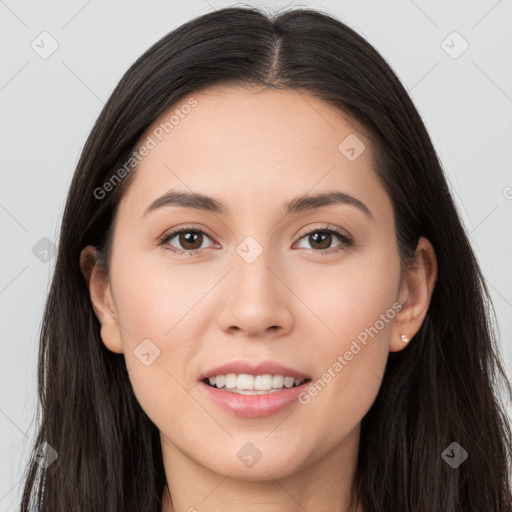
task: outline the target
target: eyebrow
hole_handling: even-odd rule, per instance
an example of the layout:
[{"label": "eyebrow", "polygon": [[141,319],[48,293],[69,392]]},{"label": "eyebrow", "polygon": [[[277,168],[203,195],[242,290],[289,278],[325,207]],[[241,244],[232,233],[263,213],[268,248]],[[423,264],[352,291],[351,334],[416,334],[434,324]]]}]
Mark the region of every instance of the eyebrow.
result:
[{"label": "eyebrow", "polygon": [[[180,191],[171,189],[163,195],[154,200],[145,210],[143,216],[145,216],[158,209],[167,206],[179,206],[219,214],[229,214],[230,210],[224,203],[212,197],[199,193],[184,191]],[[353,206],[357,208],[373,221],[375,220],[374,216],[368,207],[358,199],[346,193],[339,191],[332,191],[311,195],[307,195],[298,197],[288,201],[284,205],[285,214],[297,213],[316,209],[332,205],[341,204],[345,204]]]}]

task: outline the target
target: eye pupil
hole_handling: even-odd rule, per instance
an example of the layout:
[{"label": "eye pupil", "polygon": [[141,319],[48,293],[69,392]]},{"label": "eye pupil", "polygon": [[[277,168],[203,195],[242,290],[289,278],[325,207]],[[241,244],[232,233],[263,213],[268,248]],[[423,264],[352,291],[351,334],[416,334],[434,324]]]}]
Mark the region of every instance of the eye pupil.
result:
[{"label": "eye pupil", "polygon": [[[201,234],[198,232],[192,231],[188,231],[183,233],[180,235],[180,242],[182,246],[193,250],[201,247],[202,243],[200,243],[198,247],[192,246],[194,247],[187,247],[186,244],[193,244],[199,238],[200,240]],[[194,239],[196,240],[191,240]]]},{"label": "eye pupil", "polygon": [[323,238],[323,243],[327,239],[328,243],[326,244],[319,244],[323,246],[319,248],[322,249],[328,248],[331,244],[331,239],[332,235],[328,233],[322,232],[317,232],[309,237],[312,239],[317,243],[318,241],[318,237]]}]

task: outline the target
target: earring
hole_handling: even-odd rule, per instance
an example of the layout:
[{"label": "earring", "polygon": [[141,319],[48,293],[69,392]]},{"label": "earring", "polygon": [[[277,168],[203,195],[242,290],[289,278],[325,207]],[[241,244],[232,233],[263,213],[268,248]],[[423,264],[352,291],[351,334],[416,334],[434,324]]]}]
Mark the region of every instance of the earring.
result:
[{"label": "earring", "polygon": [[408,343],[409,341],[409,340],[406,336],[402,334],[401,337],[402,342],[404,343]]}]

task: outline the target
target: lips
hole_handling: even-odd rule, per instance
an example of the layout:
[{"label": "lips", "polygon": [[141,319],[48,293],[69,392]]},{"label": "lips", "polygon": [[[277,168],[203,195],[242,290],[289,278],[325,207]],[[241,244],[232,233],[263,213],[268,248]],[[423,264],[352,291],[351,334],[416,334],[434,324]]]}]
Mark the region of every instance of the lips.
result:
[{"label": "lips", "polygon": [[289,407],[297,406],[297,402],[300,402],[298,396],[306,391],[311,382],[307,381],[299,386],[288,389],[285,388],[274,393],[251,395],[245,395],[233,393],[210,386],[201,381],[198,386],[203,394],[214,404],[220,409],[233,416],[240,418],[250,418],[254,419],[266,417],[280,412]]},{"label": "lips", "polygon": [[258,363],[254,363],[247,361],[240,360],[238,361],[233,361],[211,369],[200,375],[199,380],[201,381],[219,375],[224,375],[232,373],[236,374],[261,375],[269,374],[274,375],[280,375],[293,377],[299,379],[311,379],[308,375],[292,368],[283,365],[274,361],[265,361]]}]

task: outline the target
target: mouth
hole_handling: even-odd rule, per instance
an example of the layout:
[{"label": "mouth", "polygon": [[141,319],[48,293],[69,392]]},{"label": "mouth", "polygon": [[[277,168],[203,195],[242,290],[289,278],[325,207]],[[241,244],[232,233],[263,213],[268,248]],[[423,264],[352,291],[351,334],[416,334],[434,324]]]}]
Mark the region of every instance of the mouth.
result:
[{"label": "mouth", "polygon": [[297,377],[268,374],[259,375],[241,374],[227,374],[203,378],[199,380],[201,390],[209,400],[226,412],[240,418],[262,418],[282,411],[286,408],[294,406],[301,395],[311,383],[312,379],[302,376]]}]

